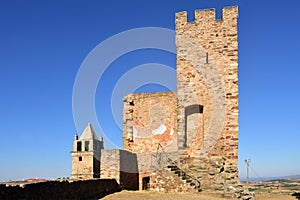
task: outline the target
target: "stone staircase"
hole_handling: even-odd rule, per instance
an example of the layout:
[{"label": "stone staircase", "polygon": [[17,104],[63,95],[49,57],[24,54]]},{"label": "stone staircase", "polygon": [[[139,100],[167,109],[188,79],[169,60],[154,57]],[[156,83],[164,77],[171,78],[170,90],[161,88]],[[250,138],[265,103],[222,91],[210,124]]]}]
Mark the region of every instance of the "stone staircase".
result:
[{"label": "stone staircase", "polygon": [[231,167],[227,166],[225,167],[223,159],[213,159],[209,161],[210,162],[200,159],[194,159],[194,161],[185,166],[181,163],[180,168],[175,161],[175,163],[170,163],[166,168],[174,174],[181,178],[189,188],[196,192],[219,195],[228,198],[238,199],[245,200],[255,200],[255,195],[248,191],[243,189],[243,188],[237,177],[234,175],[237,171],[237,167]]},{"label": "stone staircase", "polygon": [[197,192],[201,192],[201,186],[200,181],[193,177],[189,175],[181,169],[174,163],[170,163],[166,168],[168,170],[172,172],[182,179],[187,185],[190,188]]}]

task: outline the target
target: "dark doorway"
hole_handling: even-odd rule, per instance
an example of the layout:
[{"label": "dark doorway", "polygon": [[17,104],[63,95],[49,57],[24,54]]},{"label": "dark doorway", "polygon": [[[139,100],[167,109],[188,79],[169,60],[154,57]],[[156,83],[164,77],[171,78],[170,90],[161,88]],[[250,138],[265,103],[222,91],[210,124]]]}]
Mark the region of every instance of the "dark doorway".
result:
[{"label": "dark doorway", "polygon": [[186,148],[190,145],[191,141],[195,138],[196,134],[197,133],[199,128],[203,128],[200,126],[203,126],[203,115],[202,117],[203,111],[203,106],[197,104],[193,104],[195,105],[192,105],[185,107],[185,123],[184,146]]},{"label": "dark doorway", "polygon": [[142,190],[149,190],[150,188],[150,177],[143,177],[142,180]]}]

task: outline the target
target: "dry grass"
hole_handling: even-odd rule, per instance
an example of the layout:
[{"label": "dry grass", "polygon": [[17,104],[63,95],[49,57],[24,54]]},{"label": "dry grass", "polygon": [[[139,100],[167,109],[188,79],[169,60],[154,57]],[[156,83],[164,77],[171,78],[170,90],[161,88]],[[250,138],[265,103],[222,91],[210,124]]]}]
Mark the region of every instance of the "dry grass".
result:
[{"label": "dry grass", "polygon": [[[134,200],[185,200],[224,200],[227,198],[223,198],[209,195],[199,194],[178,194],[160,193],[145,191],[123,191],[121,192],[115,193],[107,196],[101,199],[102,200],[129,200],[127,199]],[[296,200],[296,198],[288,195],[270,195],[258,194],[260,195],[256,195],[256,200]]]}]

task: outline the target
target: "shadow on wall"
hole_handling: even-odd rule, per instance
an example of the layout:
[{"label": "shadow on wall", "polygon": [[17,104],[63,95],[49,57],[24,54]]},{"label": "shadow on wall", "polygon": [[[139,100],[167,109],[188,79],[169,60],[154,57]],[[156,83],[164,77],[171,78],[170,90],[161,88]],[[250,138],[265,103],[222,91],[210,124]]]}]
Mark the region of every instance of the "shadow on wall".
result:
[{"label": "shadow on wall", "polygon": [[139,190],[139,176],[137,159],[137,155],[133,153],[126,151],[121,151],[120,154],[120,184],[122,188],[129,190]]}]

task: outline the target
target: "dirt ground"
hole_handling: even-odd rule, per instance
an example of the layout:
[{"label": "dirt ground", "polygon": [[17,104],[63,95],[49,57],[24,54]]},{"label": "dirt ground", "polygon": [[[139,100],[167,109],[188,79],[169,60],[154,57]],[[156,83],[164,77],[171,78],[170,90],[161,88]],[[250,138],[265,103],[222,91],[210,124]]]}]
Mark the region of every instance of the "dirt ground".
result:
[{"label": "dirt ground", "polygon": [[262,194],[257,194],[256,196],[256,200],[297,200],[297,198],[289,195],[278,195]]},{"label": "dirt ground", "polygon": [[[154,200],[204,200],[224,200],[227,198],[221,198],[219,197],[201,194],[176,194],[160,193],[144,191],[124,191],[116,193],[104,197],[100,199],[103,200]],[[256,200],[296,200],[296,198],[288,195],[271,195],[265,194],[267,195],[258,194],[260,195],[256,195]]]}]

